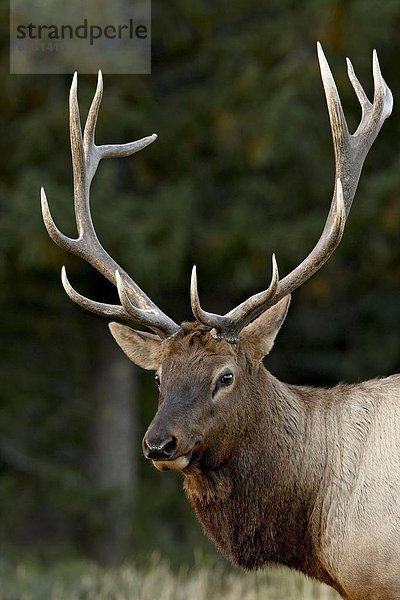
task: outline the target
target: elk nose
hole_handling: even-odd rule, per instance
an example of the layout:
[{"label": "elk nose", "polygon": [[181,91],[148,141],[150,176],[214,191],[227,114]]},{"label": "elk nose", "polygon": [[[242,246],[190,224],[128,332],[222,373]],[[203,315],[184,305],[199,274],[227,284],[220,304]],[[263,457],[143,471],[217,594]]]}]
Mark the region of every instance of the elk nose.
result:
[{"label": "elk nose", "polygon": [[144,439],[143,446],[145,456],[149,459],[156,460],[166,460],[171,459],[174,454],[176,450],[177,445],[177,441],[175,437],[171,436],[165,440],[160,443],[155,443],[147,438]]}]

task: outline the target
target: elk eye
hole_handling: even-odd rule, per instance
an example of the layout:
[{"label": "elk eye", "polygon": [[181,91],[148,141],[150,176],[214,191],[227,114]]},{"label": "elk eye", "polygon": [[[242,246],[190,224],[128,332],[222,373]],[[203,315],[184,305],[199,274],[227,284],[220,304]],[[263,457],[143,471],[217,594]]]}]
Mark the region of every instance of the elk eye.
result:
[{"label": "elk eye", "polygon": [[158,387],[160,386],[160,376],[156,373],[154,377],[155,382]]},{"label": "elk eye", "polygon": [[220,376],[219,380],[219,384],[221,387],[225,387],[231,385],[233,382],[233,373],[230,371],[226,371]]},{"label": "elk eye", "polygon": [[234,378],[233,372],[229,369],[227,369],[221,373],[216,381],[214,389],[212,393],[212,397],[215,398],[214,397],[221,388],[224,388],[229,386],[232,385]]}]

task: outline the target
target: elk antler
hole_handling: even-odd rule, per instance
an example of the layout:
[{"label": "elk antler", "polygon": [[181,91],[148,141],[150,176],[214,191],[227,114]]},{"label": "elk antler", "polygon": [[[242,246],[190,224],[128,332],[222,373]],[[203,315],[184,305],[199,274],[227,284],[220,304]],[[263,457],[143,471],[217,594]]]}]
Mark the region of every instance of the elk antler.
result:
[{"label": "elk antler", "polygon": [[197,320],[213,329],[214,335],[232,342],[237,341],[241,330],[248,324],[297,288],[319,270],[328,259],[340,242],[356,190],[364,161],[386,118],[390,115],[393,104],[392,94],[382,76],[376,52],[373,53],[374,100],[371,104],[356,76],[351,62],[347,58],[348,76],[362,108],[362,115],[360,123],[354,134],[349,133],[347,125],[334,79],[320,44],[318,42],[317,47],[321,75],[326,97],[332,132],[335,157],[335,184],[331,206],[321,237],[312,251],[296,268],[280,281],[274,255],[271,285],[267,290],[254,295],[225,315],[218,315],[204,311],[200,305],[197,286],[196,267],[193,268],[191,283],[191,301],[193,313]]},{"label": "elk antler", "polygon": [[44,189],[41,190],[42,213],[46,228],[51,238],[62,248],[86,260],[118,288],[121,305],[113,305],[93,301],[81,295],[73,289],[67,278],[65,267],[62,268],[62,282],[65,290],[71,299],[81,306],[97,314],[125,323],[132,324],[141,323],[154,331],[161,337],[168,337],[179,330],[179,326],[160,310],[131,278],[112,258],[100,244],[93,225],[90,210],[90,186],[101,159],[128,156],[144,148],[158,138],[155,134],[137,141],[125,144],[96,146],[94,138],[97,119],[103,92],[103,84],[101,71],[99,71],[96,91],[87,118],[83,138],[82,134],[77,93],[77,74],[74,75],[70,91],[70,134],[74,187],[74,201],[78,238],[74,239],[67,237],[58,230],[51,216]]}]

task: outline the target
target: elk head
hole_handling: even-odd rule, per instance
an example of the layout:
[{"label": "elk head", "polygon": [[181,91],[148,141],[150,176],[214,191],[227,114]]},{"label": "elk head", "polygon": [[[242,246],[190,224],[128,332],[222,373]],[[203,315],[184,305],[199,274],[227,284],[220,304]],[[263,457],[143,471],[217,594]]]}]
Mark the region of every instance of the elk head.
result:
[{"label": "elk head", "polygon": [[[318,56],[332,130],[335,158],[335,184],[330,210],[321,236],[311,253],[291,272],[280,280],[276,261],[273,255],[271,283],[266,290],[255,294],[223,316],[207,312],[200,305],[195,267],[191,278],[191,305],[196,322],[178,325],[160,310],[106,252],[97,238],[90,214],[89,195],[91,182],[101,159],[127,156],[145,147],[156,139],[156,134],[129,144],[96,146],[93,138],[102,95],[102,78],[99,72],[97,88],[82,136],[77,95],[77,75],[73,79],[70,95],[70,131],[74,181],[74,200],[78,235],[77,239],[68,238],[57,229],[50,214],[45,193],[42,188],[42,208],[45,225],[50,236],[61,247],[83,258],[117,286],[120,305],[104,304],[85,298],[71,287],[63,266],[62,281],[66,293],[80,306],[114,321],[109,325],[113,336],[130,359],[141,367],[156,371],[155,379],[160,391],[158,410],[143,440],[144,453],[158,468],[181,470],[203,464],[216,467],[228,459],[245,436],[249,413],[255,422],[259,389],[268,386],[268,373],[262,364],[262,358],[271,350],[276,335],[287,313],[291,293],[321,268],[339,244],[355,193],[364,160],[392,106],[392,95],[381,74],[376,52],[373,56],[374,100],[370,103],[348,59],[348,75],[362,108],[361,122],[353,135],[349,133],[334,80],[320,45],[318,43]],[[136,331],[131,326],[139,323],[153,332]]]},{"label": "elk head", "polygon": [[154,335],[136,331],[117,323],[110,323],[110,329],[115,339],[131,360],[142,367],[156,371],[155,380],[159,388],[159,408],[143,440],[143,450],[146,457],[153,460],[155,466],[161,470],[168,469],[181,470],[188,466],[200,464],[215,468],[227,460],[237,448],[237,444],[246,434],[245,424],[253,421],[258,394],[264,387],[266,371],[261,362],[271,349],[276,335],[287,313],[291,296],[286,296],[276,305],[271,308],[242,330],[237,341],[233,343],[215,336],[210,328],[198,322],[184,323],[176,334],[164,340]]}]

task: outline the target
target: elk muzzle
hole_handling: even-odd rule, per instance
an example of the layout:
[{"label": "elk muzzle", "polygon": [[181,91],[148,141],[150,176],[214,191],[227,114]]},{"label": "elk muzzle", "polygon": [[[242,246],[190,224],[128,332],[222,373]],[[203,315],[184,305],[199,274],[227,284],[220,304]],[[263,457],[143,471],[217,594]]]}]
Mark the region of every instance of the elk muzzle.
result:
[{"label": "elk muzzle", "polygon": [[157,420],[152,423],[147,431],[142,443],[144,456],[148,459],[152,461],[154,466],[160,471],[171,470],[180,471],[187,467],[191,461],[194,447],[198,445],[198,439],[193,441],[190,439],[181,439],[176,430],[172,431],[168,428],[161,427]]}]

